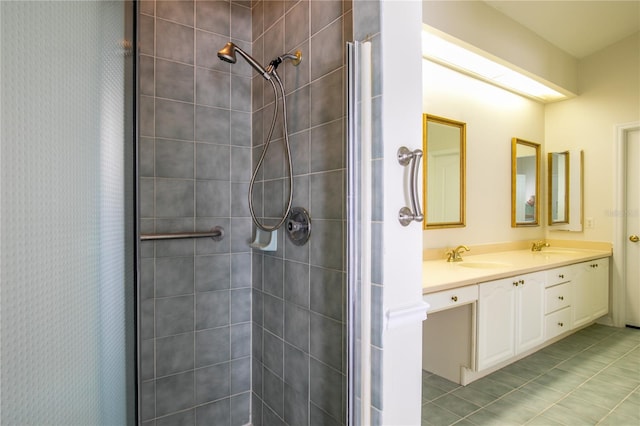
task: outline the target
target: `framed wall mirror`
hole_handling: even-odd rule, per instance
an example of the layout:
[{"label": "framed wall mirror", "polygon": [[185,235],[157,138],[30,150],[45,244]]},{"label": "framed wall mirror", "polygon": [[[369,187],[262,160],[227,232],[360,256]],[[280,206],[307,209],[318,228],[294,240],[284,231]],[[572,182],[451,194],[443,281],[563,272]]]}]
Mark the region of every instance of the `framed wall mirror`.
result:
[{"label": "framed wall mirror", "polygon": [[423,186],[425,205],[425,212],[424,229],[433,229],[465,226],[465,207],[466,127],[466,123],[432,115],[423,114],[423,127],[424,177]]},{"label": "framed wall mirror", "polygon": [[548,224],[552,225],[569,223],[570,199],[569,200],[570,188],[570,177],[569,172],[570,168],[570,164],[569,160],[570,156],[570,152],[549,152],[548,157]]},{"label": "framed wall mirror", "polygon": [[549,174],[548,183],[548,223],[550,231],[569,231],[578,232],[583,231],[583,150],[572,149],[564,152],[554,152],[548,153],[548,170]]},{"label": "framed wall mirror", "polygon": [[540,180],[540,144],[535,143],[516,138],[512,138],[512,206],[511,211],[512,227],[534,226],[538,226],[540,213],[539,202]]}]

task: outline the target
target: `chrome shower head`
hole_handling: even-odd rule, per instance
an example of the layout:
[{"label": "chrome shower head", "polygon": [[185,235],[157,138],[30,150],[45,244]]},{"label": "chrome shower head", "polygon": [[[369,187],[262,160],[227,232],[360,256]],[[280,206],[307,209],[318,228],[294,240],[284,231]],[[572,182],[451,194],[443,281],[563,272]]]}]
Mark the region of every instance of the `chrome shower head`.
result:
[{"label": "chrome shower head", "polygon": [[254,59],[240,48],[233,43],[229,41],[222,49],[218,51],[218,57],[222,60],[229,63],[234,64],[236,63],[236,52],[241,56],[260,74],[267,80],[270,80],[271,78],[270,74]]}]

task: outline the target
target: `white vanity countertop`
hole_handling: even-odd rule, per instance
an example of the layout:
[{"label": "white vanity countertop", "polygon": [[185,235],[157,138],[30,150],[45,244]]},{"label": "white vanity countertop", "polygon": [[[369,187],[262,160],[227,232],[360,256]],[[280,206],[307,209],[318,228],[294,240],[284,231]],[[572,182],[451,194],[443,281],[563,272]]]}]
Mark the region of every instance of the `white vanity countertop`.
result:
[{"label": "white vanity countertop", "polygon": [[611,256],[611,251],[605,250],[567,249],[555,248],[545,248],[540,252],[533,252],[529,250],[517,250],[475,255],[462,253],[463,262],[448,262],[444,259],[423,261],[423,294],[427,294],[445,290],[513,276]]}]

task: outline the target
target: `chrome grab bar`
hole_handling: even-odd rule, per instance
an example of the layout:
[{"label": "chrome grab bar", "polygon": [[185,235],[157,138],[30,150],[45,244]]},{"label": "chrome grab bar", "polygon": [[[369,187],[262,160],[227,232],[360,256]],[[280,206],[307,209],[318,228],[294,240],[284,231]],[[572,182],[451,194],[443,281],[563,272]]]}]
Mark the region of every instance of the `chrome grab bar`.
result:
[{"label": "chrome grab bar", "polygon": [[140,234],[140,241],[156,240],[175,239],[196,238],[200,238],[211,237],[213,240],[218,241],[222,240],[224,237],[224,228],[220,226],[217,226],[209,231],[199,232],[168,233],[146,234]]},{"label": "chrome grab bar", "polygon": [[403,146],[398,149],[397,154],[398,161],[400,165],[405,166],[410,165],[410,194],[411,208],[407,207],[403,207],[400,209],[398,219],[402,226],[408,226],[412,221],[421,222],[424,218],[419,202],[418,191],[418,178],[419,164],[423,154],[422,150],[418,149],[412,151]]}]

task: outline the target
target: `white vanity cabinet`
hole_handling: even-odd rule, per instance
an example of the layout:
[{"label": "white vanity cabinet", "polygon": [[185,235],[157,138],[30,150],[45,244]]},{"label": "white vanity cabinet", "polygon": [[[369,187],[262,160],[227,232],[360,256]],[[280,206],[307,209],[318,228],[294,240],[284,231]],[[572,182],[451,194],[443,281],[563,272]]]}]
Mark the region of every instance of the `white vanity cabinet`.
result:
[{"label": "white vanity cabinet", "polygon": [[482,370],[509,359],[544,342],[544,294],[545,272],[536,272],[515,277],[483,283],[479,286],[478,312],[477,369]]},{"label": "white vanity cabinet", "polygon": [[584,262],[573,265],[574,271],[574,276],[572,280],[572,328],[580,327],[608,313],[609,303],[609,257],[595,260]]}]

